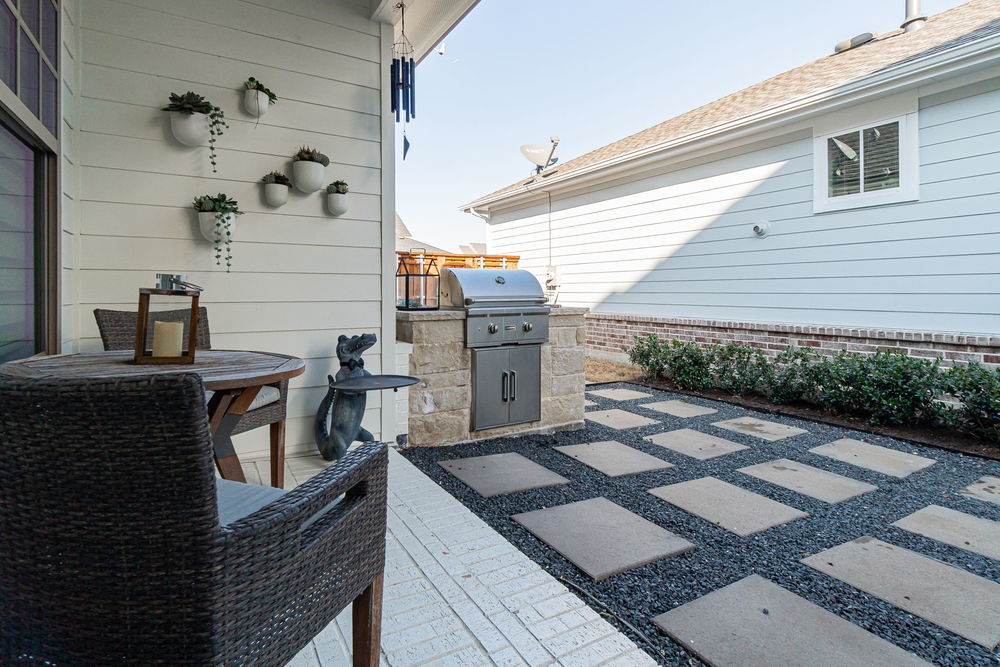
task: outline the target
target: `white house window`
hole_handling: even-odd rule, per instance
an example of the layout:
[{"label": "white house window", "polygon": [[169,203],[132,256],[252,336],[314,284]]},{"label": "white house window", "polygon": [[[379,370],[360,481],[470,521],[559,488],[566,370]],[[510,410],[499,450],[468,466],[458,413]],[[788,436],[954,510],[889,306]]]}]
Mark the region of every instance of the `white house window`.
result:
[{"label": "white house window", "polygon": [[814,209],[821,212],[917,200],[916,122],[908,116],[900,118],[882,121],[816,138],[814,142],[816,183]]}]

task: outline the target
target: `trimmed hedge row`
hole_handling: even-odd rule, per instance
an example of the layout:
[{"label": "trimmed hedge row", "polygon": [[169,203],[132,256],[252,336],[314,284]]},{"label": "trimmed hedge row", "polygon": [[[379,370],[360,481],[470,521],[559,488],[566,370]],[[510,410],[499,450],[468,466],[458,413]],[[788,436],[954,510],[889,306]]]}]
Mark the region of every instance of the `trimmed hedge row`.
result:
[{"label": "trimmed hedge row", "polygon": [[820,356],[805,348],[789,348],[770,360],[759,349],[743,343],[715,344],[705,348],[693,342],[661,341],[656,334],[636,338],[633,346],[625,349],[630,361],[654,377],[668,379],[681,388],[695,390],[716,389],[736,395],[759,394],[776,403],[807,403],[835,413],[861,417],[875,425],[932,425],[949,427],[988,439],[1000,440],[1000,369],[992,371],[976,363],[943,368],[939,360],[923,360],[892,352],[881,352],[870,355],[843,352],[833,357]]}]

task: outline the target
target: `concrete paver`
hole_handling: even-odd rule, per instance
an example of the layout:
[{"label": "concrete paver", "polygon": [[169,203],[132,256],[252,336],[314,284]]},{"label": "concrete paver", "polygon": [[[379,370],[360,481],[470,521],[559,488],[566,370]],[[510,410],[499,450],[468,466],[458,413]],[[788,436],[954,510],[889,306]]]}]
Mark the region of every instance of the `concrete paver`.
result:
[{"label": "concrete paver", "polygon": [[792,665],[800,667],[870,667],[874,665],[929,665],[919,658],[760,576],[752,575],[658,616],[652,620],[670,636],[712,666],[753,666]]},{"label": "concrete paver", "polygon": [[601,497],[514,515],[513,519],[565,557],[595,580],[601,580],[618,573],[693,549],[696,545]]},{"label": "concrete paver", "polygon": [[1000,642],[1000,584],[909,550],[866,536],[837,546],[801,560],[805,564],[966,638],[991,650]]}]

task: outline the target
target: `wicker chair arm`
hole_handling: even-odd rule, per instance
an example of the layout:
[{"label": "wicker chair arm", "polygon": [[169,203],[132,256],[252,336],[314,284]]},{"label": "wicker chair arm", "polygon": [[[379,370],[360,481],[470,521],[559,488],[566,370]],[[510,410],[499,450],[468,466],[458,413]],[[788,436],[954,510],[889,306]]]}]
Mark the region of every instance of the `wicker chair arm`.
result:
[{"label": "wicker chair arm", "polygon": [[[372,442],[363,444],[336,463],[292,491],[250,515],[224,527],[223,534],[238,541],[242,538],[285,540],[293,539],[303,548],[322,534],[342,524],[357,507],[364,503],[380,503],[384,514],[387,476],[387,447],[385,443]],[[345,498],[331,508],[327,507],[342,496]]]}]

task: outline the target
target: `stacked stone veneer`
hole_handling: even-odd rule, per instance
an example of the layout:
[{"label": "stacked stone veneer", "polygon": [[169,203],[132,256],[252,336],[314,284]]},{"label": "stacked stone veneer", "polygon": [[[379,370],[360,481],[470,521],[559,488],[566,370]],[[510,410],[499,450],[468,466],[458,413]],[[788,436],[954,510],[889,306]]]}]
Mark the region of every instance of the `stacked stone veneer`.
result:
[{"label": "stacked stone veneer", "polygon": [[584,409],[585,308],[553,308],[550,318],[549,342],[541,346],[541,417],[539,421],[477,431],[470,431],[472,392],[472,351],[465,346],[465,311],[397,311],[397,341],[412,343],[408,373],[421,379],[421,383],[409,389],[408,445],[435,446],[483,439],[516,433],[545,432],[583,428]]},{"label": "stacked stone veneer", "polygon": [[811,347],[819,354],[832,355],[841,351],[872,353],[882,350],[900,351],[914,357],[943,358],[944,365],[973,361],[993,366],[1000,365],[1000,335],[980,335],[858,328],[672,318],[655,318],[643,316],[589,313],[586,317],[588,353],[598,356],[622,357],[622,348],[632,344],[635,337],[655,333],[662,339],[698,342],[703,345],[743,342],[759,348],[773,356],[790,346]]}]

